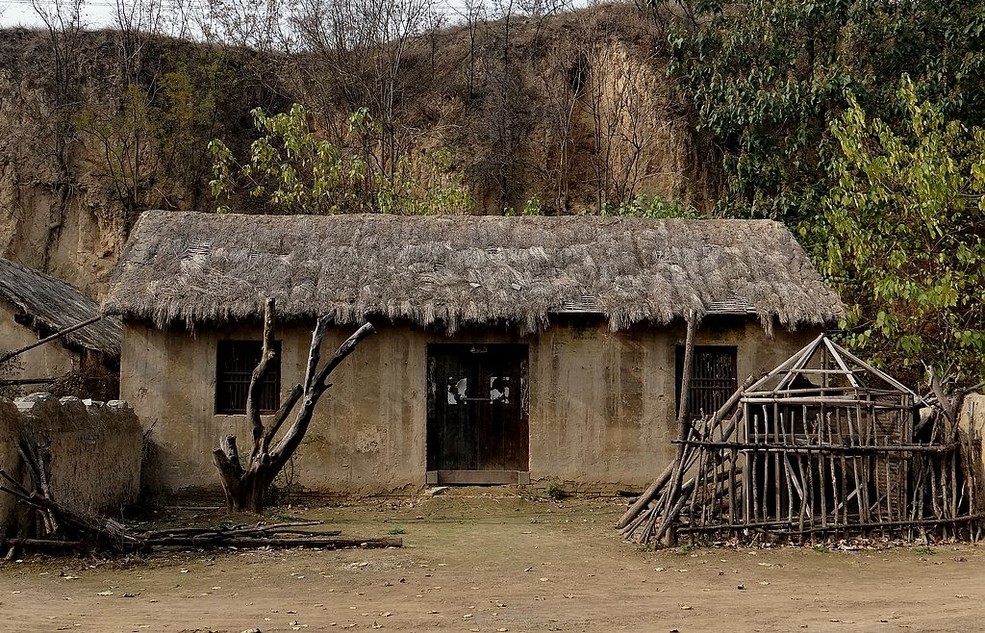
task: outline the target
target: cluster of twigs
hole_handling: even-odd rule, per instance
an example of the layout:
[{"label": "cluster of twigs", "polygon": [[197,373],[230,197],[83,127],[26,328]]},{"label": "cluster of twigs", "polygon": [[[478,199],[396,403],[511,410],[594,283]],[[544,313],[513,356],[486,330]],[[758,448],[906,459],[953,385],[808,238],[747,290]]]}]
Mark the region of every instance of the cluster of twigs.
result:
[{"label": "cluster of twigs", "polygon": [[752,381],[747,381],[713,416],[702,418],[689,425],[685,439],[678,447],[678,457],[666,467],[654,482],[630,507],[617,524],[625,537],[632,538],[641,543],[673,543],[676,538],[676,529],[680,524],[681,512],[696,500],[695,491],[711,482],[721,480],[728,474],[731,481],[742,472],[734,458],[715,462],[706,459],[692,476],[685,478],[695,468],[700,456],[700,445],[694,441],[726,441],[732,437],[742,418],[742,408],[736,406],[744,389]]},{"label": "cluster of twigs", "polygon": [[112,519],[87,515],[65,508],[52,498],[48,474],[50,470],[50,452],[46,444],[34,441],[32,437],[24,435],[19,443],[18,450],[30,473],[34,489],[27,489],[5,470],[0,469],[0,491],[10,494],[32,510],[36,523],[33,536],[0,540],[0,552],[4,552],[7,561],[17,557],[22,549],[54,553],[93,552],[109,556],[136,553],[143,553],[162,548],[255,548],[259,547],[282,548],[308,547],[325,549],[402,547],[401,538],[373,538],[341,537],[339,531],[322,531],[306,529],[321,525],[321,521],[304,521],[275,524],[236,525],[213,527],[180,527],[156,530],[138,530],[129,528]]}]

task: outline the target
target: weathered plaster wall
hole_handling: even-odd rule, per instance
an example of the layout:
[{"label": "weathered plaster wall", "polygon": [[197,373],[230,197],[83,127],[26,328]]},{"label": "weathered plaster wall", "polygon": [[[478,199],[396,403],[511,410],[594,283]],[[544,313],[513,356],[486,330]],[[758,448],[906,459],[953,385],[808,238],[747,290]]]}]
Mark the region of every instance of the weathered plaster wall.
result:
[{"label": "weathered plaster wall", "polygon": [[[677,452],[671,441],[677,437],[675,390],[676,346],[684,344],[686,330],[683,324],[668,328],[639,328],[625,332],[610,333],[603,323],[591,328],[553,328],[539,337],[537,361],[531,358],[530,444],[531,479],[560,478],[568,488],[611,491],[648,485]],[[757,322],[737,319],[708,319],[697,331],[695,345],[737,345],[737,377],[740,384],[747,376],[770,370],[809,342],[818,332],[777,332],[771,341]]]},{"label": "weathered plaster wall", "polygon": [[[628,332],[610,333],[603,322],[556,324],[539,336],[522,337],[506,332],[462,333],[452,337],[402,326],[381,327],[378,334],[365,340],[332,378],[334,386],[320,404],[295,464],[301,486],[324,493],[360,494],[411,491],[424,485],[426,446],[426,351],[428,343],[525,343],[529,345],[530,474],[532,481],[563,480],[570,487],[601,491],[646,485],[673,456],[675,346],[684,340],[684,328],[638,328]],[[259,328],[200,329],[195,335],[179,329],[164,332],[143,324],[127,323],[124,328],[121,391],[146,426],[152,425],[156,456],[147,467],[150,487],[168,492],[197,489],[218,490],[210,453],[223,433],[239,435],[243,451],[250,434],[242,416],[214,415],[215,353],[217,340],[259,338]],[[817,332],[779,333],[770,341],[756,322],[733,321],[724,326],[709,322],[698,333],[697,344],[738,345],[738,379],[772,368],[809,341]],[[284,327],[278,334],[282,348],[282,391],[302,378],[311,333],[304,327]],[[351,331],[335,330],[326,335],[325,348],[335,348]]]},{"label": "weathered plaster wall", "polygon": [[[21,378],[26,379],[55,377],[63,375],[78,367],[78,357],[63,346],[57,340],[24,353],[15,359],[18,369],[7,374],[2,378]],[[0,341],[2,341],[2,351],[13,351],[38,341],[38,336],[33,330],[15,322],[14,313],[7,304],[0,304]]]}]

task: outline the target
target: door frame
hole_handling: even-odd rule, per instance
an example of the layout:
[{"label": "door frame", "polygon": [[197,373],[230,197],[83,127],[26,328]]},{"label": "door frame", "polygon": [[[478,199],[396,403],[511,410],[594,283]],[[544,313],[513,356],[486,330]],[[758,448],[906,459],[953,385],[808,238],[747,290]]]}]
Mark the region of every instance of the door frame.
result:
[{"label": "door frame", "polygon": [[[442,342],[427,344],[425,380],[427,393],[425,431],[426,484],[476,485],[529,484],[529,440],[529,345],[524,343],[476,343]],[[492,353],[489,358],[496,358],[495,351],[501,351],[505,362],[517,362],[517,392],[519,418],[514,421],[515,431],[526,435],[520,441],[523,455],[518,462],[514,461],[515,469],[498,469],[477,467],[472,469],[452,468],[442,468],[440,453],[432,452],[443,449],[435,446],[436,438],[439,412],[437,398],[446,397],[447,378],[438,378],[439,358],[458,357],[464,366],[473,355],[478,355],[473,370],[481,375],[482,359],[486,353]],[[504,439],[509,430],[503,429]],[[470,419],[471,424],[479,421]]]}]

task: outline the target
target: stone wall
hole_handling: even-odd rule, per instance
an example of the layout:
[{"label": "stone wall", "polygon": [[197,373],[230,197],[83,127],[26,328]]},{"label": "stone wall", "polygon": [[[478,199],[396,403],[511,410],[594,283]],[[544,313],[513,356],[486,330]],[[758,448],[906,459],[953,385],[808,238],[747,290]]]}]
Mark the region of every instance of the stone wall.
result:
[{"label": "stone wall", "polygon": [[[51,460],[50,484],[53,498],[66,508],[80,512],[118,516],[122,508],[135,502],[139,493],[143,438],[141,427],[133,411],[126,402],[118,401],[103,403],[69,397],[59,399],[45,393],[36,393],[14,401],[0,400],[0,466],[31,490],[33,484],[17,451],[17,443],[24,434],[30,435],[37,444],[50,446]],[[0,537],[12,535],[27,528],[26,515],[10,495],[0,492]]]}]

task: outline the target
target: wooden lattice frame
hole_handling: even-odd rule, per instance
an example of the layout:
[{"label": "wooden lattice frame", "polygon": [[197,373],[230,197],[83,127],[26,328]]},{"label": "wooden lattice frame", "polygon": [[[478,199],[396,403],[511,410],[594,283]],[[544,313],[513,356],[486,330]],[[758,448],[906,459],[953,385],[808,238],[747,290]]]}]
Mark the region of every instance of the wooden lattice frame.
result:
[{"label": "wooden lattice frame", "polygon": [[692,425],[680,442],[683,467],[692,477],[674,490],[672,485],[660,493],[660,479],[650,488],[650,506],[627,514],[620,523],[626,534],[644,542],[675,536],[678,532],[747,536],[764,532],[794,537],[849,535],[881,531],[909,537],[929,531],[939,535],[969,534],[977,527],[975,469],[971,439],[942,415],[932,415],[919,395],[822,335],[768,374],[740,389],[719,412]]}]

